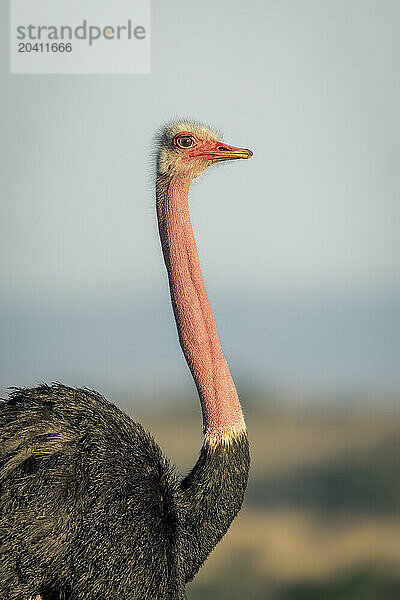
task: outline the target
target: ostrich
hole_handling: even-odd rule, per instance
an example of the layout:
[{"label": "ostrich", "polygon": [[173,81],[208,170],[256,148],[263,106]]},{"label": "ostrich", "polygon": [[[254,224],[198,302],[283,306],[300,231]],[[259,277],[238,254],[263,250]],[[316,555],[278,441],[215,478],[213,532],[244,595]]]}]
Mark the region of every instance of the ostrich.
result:
[{"label": "ostrich", "polygon": [[202,124],[184,121],[167,124],[158,135],[156,199],[159,232],[179,341],[196,386],[202,408],[204,440],[197,462],[188,475],[181,479],[148,432],[97,393],[87,389],[74,389],[61,384],[43,385],[30,389],[15,388],[0,409],[0,600],[98,600],[103,597],[121,600],[179,600],[185,598],[185,584],[191,581],[217,543],[221,540],[242,505],[249,469],[249,450],[245,424],[238,396],[221,345],[203,281],[189,214],[188,195],[191,181],[210,165],[222,161],[252,157],[252,151],[223,144],[218,135]]}]

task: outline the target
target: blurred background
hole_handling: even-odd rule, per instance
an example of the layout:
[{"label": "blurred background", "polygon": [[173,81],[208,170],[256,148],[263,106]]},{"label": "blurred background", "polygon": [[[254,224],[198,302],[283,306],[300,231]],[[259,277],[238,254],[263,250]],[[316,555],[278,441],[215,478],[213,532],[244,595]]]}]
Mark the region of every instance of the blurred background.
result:
[{"label": "blurred background", "polygon": [[400,202],[399,138],[400,4],[395,0],[303,0],[203,1],[199,3],[152,0],[152,71],[150,75],[9,75],[9,15],[7,3],[0,4],[2,133],[0,230],[0,392],[4,397],[9,386],[55,381],[97,389],[149,428],[182,473],[194,463],[201,441],[201,419],[195,392],[177,342],[157,233],[154,205],[153,133],[160,123],[177,115],[202,120],[222,130],[228,143],[252,148],[254,159],[210,170],[191,190],[191,211],[203,272],[220,334],[245,410],[252,443],[253,467],[244,510],[188,590],[188,599],[305,600],[309,598],[387,600],[400,598],[400,414]]}]

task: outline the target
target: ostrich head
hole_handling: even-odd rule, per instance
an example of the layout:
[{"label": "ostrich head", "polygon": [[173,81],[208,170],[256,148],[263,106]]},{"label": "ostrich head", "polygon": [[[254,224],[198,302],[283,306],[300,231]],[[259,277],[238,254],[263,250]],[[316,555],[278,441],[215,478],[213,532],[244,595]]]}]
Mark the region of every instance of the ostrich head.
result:
[{"label": "ostrich head", "polygon": [[221,136],[204,125],[188,121],[175,121],[166,125],[160,132],[158,139],[157,173],[162,176],[171,177],[176,176],[191,179],[195,178],[205,169],[212,164],[223,161],[244,158],[249,158],[253,155],[250,150],[227,145],[221,141]]}]

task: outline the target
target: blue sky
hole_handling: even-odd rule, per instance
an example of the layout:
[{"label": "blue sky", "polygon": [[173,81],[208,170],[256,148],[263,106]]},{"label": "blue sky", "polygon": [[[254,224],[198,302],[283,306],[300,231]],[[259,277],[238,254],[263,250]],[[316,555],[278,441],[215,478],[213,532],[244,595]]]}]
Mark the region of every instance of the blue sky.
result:
[{"label": "blue sky", "polygon": [[[0,6],[3,50],[1,54],[2,184],[0,253],[1,281],[0,317],[3,328],[0,375],[1,390],[13,384],[31,384],[40,379],[56,379],[111,391],[153,389],[155,370],[159,388],[188,380],[176,343],[156,228],[151,160],[152,134],[162,121],[178,114],[200,119],[224,131],[226,142],[254,149],[253,160],[212,169],[192,188],[191,209],[202,266],[226,350],[242,381],[253,380],[260,387],[328,390],[398,390],[400,266],[399,71],[399,2],[339,1],[231,1],[191,3],[173,0],[167,3],[152,2],[152,73],[148,75],[10,75],[8,61],[8,16],[6,2]],[[133,332],[137,348],[146,347],[149,360],[144,360],[125,335]],[[111,331],[113,344],[105,344]]]}]

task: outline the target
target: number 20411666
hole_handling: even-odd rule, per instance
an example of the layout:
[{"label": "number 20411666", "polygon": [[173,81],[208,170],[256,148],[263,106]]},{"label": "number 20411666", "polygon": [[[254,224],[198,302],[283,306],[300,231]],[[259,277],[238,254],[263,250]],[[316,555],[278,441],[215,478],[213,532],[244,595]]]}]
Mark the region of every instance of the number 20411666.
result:
[{"label": "number 20411666", "polygon": [[18,52],[40,52],[44,53],[57,52],[64,53],[62,52],[67,52],[67,53],[72,51],[72,43],[37,43],[33,44],[28,42],[26,43],[18,43]]}]

